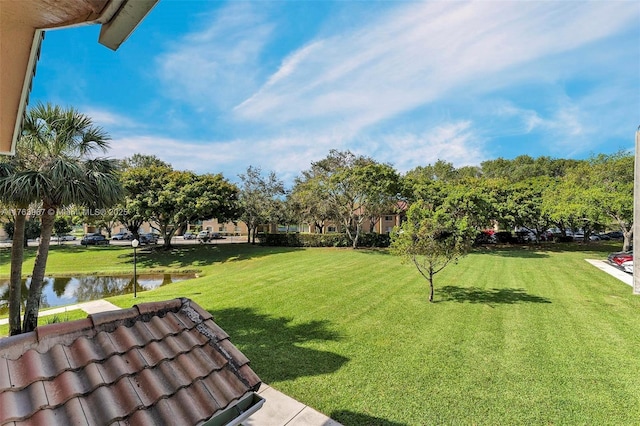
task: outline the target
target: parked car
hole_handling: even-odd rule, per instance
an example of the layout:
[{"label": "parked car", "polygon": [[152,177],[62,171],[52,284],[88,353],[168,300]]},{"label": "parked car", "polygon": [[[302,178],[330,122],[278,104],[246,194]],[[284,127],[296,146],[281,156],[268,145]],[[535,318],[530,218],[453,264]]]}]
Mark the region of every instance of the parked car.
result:
[{"label": "parked car", "polygon": [[624,262],[632,261],[633,259],[633,254],[632,250],[627,252],[615,252],[608,255],[608,261],[615,266],[621,267]]},{"label": "parked car", "polygon": [[111,239],[114,240],[132,240],[133,238],[133,234],[128,232],[120,232],[118,233],[113,235]]},{"label": "parked car", "polygon": [[183,239],[185,240],[189,240],[197,238],[195,237],[197,236],[193,233],[189,232],[185,232],[183,235]]},{"label": "parked car", "polygon": [[109,245],[109,240],[104,236],[100,234],[89,234],[91,235],[87,235],[80,241],[81,245]]},{"label": "parked car", "polygon": [[61,235],[59,236],[55,235],[51,237],[51,240],[54,241],[72,241],[76,240],[76,237],[72,235],[67,235]]},{"label": "parked car", "polygon": [[606,235],[611,239],[623,239],[624,236],[622,232],[620,231],[613,231],[605,234]]},{"label": "parked car", "polygon": [[140,234],[139,236],[139,240],[141,244],[156,244],[158,241],[158,237],[156,234],[150,233],[146,233],[148,234]]},{"label": "parked car", "polygon": [[196,238],[201,241],[205,241],[205,242],[209,240],[210,236],[208,231],[200,231],[197,236]]},{"label": "parked car", "polygon": [[623,262],[620,266],[624,269],[623,270],[628,273],[633,274],[633,260],[629,260],[631,261],[627,261]]}]

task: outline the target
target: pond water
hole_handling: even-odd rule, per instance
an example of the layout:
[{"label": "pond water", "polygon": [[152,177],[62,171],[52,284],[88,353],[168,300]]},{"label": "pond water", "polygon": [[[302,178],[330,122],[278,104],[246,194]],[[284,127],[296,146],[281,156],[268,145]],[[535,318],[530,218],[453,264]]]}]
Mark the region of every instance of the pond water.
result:
[{"label": "pond water", "polygon": [[[41,308],[45,308],[90,301],[112,296],[133,293],[133,275],[108,276],[94,275],[87,276],[59,277],[46,277],[44,283],[41,304]],[[137,291],[151,290],[167,284],[173,283],[195,278],[196,274],[137,274]],[[7,304],[9,296],[9,280],[0,281],[0,314],[6,314],[8,309]],[[29,276],[22,284],[22,299],[25,304],[31,279]]]}]

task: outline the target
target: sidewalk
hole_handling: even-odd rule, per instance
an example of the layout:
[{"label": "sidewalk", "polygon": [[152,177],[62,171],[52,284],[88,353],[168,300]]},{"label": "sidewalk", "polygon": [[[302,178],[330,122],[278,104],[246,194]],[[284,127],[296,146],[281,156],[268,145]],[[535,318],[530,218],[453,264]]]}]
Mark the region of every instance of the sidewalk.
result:
[{"label": "sidewalk", "polygon": [[[257,393],[264,398],[265,402],[261,409],[254,414],[247,420],[242,423],[243,426],[340,426],[342,425],[321,413],[263,383]],[[38,316],[61,314],[71,310],[82,309],[88,314],[120,309],[120,308],[104,300],[99,300],[47,310],[41,311]],[[8,319],[0,319],[0,325],[8,323]]]},{"label": "sidewalk", "polygon": [[627,273],[613,266],[607,262],[602,260],[584,259],[589,263],[601,270],[617,278],[629,286],[633,287],[633,275]]}]

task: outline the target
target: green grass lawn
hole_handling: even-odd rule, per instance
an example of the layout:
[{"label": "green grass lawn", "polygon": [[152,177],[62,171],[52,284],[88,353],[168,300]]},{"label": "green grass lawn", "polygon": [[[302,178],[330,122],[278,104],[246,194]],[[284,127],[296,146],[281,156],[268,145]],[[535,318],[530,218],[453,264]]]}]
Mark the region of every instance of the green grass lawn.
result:
[{"label": "green grass lawn", "polygon": [[[252,366],[263,381],[347,425],[505,424],[640,424],[640,297],[632,296],[630,287],[583,261],[587,258],[602,258],[619,247],[605,244],[583,246],[549,245],[540,249],[515,248],[476,251],[436,276],[436,303],[428,304],[428,286],[413,267],[382,251],[338,249],[285,249],[226,244],[177,248],[173,253],[158,252],[140,253],[140,270],[200,271],[201,277],[138,294],[136,301],[129,295],[108,299],[119,306],[187,296],[211,312],[232,340],[252,361]],[[52,251],[48,273],[93,272],[130,273],[132,249],[115,247],[80,249],[65,247]],[[0,272],[8,274],[6,251]]]}]

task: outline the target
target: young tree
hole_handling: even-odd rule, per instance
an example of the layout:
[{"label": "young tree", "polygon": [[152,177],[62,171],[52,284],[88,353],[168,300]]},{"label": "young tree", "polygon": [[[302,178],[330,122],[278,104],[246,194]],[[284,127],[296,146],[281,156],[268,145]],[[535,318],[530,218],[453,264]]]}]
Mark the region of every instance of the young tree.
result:
[{"label": "young tree", "polygon": [[435,206],[424,200],[418,200],[410,206],[407,212],[406,221],[392,232],[391,253],[402,256],[413,263],[419,272],[430,284],[429,302],[433,302],[434,296],[434,276],[452,262],[465,255],[469,250],[477,231],[471,226],[469,217],[463,209],[459,210],[453,205]]}]

